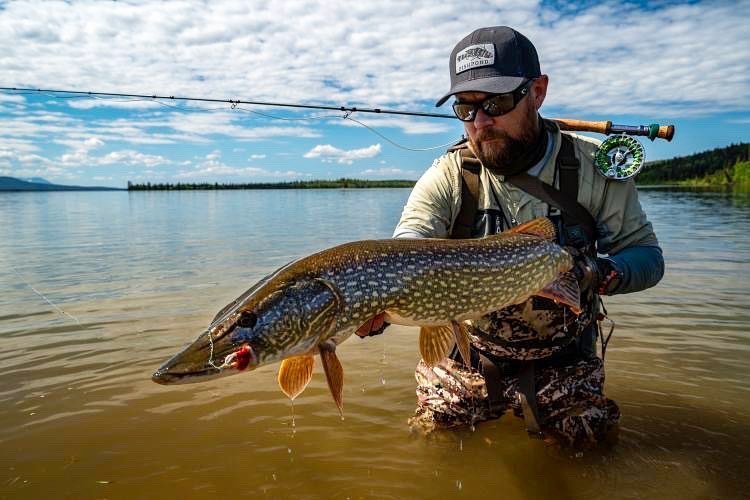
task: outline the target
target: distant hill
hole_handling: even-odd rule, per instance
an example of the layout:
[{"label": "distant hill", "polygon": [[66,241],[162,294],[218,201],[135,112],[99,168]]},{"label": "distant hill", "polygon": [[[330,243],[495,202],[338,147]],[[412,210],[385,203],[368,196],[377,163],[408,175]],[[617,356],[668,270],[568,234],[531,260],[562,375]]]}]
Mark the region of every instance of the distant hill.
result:
[{"label": "distant hill", "polygon": [[52,183],[45,179],[40,177],[31,177],[29,178],[20,178],[20,180],[35,183],[48,184],[52,184]]},{"label": "distant hill", "polygon": [[117,188],[90,186],[73,186],[54,184],[50,183],[44,179],[40,178],[32,178],[37,179],[33,182],[12,177],[0,176],[0,191],[103,191],[122,190]]},{"label": "distant hill", "polygon": [[740,143],[687,156],[651,162],[647,162],[635,180],[639,185],[660,184],[672,184],[698,186],[708,186],[750,184],[750,143]]}]

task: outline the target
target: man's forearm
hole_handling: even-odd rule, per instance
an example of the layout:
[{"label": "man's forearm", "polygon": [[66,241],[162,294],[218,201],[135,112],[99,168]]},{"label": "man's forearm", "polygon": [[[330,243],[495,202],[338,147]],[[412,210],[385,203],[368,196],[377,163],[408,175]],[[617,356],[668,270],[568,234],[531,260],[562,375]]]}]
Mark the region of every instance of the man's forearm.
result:
[{"label": "man's forearm", "polygon": [[631,246],[603,260],[609,260],[617,271],[621,273],[620,281],[615,287],[607,291],[608,295],[622,294],[640,291],[654,286],[662,279],[664,272],[664,261],[661,248],[657,246]]}]

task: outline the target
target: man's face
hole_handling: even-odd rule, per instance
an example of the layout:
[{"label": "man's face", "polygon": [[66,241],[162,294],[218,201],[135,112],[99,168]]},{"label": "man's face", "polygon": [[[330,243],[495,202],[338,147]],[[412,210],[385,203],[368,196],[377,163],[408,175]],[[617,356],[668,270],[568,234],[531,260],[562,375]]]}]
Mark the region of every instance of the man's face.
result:
[{"label": "man's face", "polygon": [[[485,166],[491,169],[501,171],[534,145],[537,139],[541,125],[538,118],[538,110],[542,103],[546,94],[547,81],[546,76],[542,76],[532,86],[530,92],[519,101],[517,105],[511,112],[495,117],[491,117],[479,109],[473,122],[464,122],[465,131],[475,153]],[[479,103],[491,95],[477,92],[466,92],[455,95],[458,102]]]}]

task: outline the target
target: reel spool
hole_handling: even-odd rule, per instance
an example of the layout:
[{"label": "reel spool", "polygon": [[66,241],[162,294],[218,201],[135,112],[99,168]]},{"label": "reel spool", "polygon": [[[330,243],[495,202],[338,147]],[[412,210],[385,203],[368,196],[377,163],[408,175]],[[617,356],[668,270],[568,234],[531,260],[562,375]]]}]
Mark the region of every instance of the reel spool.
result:
[{"label": "reel spool", "polygon": [[605,177],[614,180],[625,180],[634,176],[641,170],[644,164],[645,154],[644,149],[640,142],[634,138],[624,134],[622,135],[613,135],[604,140],[595,155],[594,163],[598,172]]}]

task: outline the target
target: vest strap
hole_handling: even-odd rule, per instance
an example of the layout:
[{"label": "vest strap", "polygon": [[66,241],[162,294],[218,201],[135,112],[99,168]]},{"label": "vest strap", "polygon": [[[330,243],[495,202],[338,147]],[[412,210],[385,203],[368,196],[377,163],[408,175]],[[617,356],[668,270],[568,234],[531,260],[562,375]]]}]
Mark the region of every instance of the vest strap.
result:
[{"label": "vest strap", "polygon": [[479,173],[481,168],[481,164],[468,147],[464,146],[463,148],[459,149],[462,160],[462,165],[461,172],[462,176],[461,199],[461,207],[451,230],[450,238],[455,239],[466,239],[471,238],[474,227],[479,201]]}]

